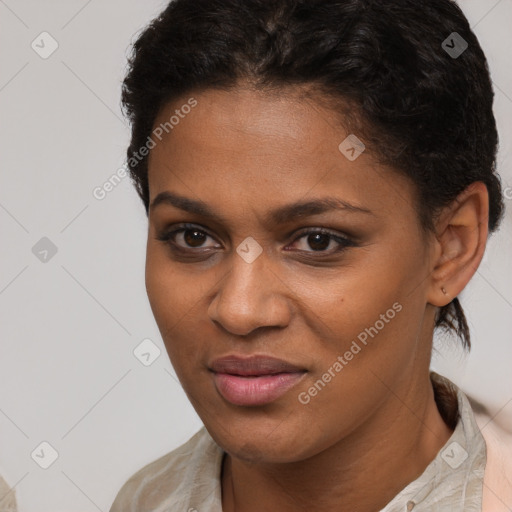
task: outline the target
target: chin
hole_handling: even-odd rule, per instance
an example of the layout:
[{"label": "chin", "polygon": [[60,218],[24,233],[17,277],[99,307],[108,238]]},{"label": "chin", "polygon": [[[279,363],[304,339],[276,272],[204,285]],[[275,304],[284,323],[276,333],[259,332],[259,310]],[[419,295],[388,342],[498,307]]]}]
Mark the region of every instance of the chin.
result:
[{"label": "chin", "polygon": [[303,460],[319,452],[322,448],[314,450],[315,440],[311,438],[311,433],[304,435],[308,430],[307,425],[291,424],[292,414],[287,420],[279,419],[271,419],[267,416],[258,420],[257,418],[240,420],[235,418],[229,419],[225,417],[218,420],[208,421],[204,419],[205,426],[212,437],[221,448],[232,456],[249,463],[291,463]]},{"label": "chin", "polygon": [[308,458],[302,454],[303,443],[296,443],[288,441],[280,442],[276,442],[267,436],[262,436],[261,439],[254,439],[254,436],[247,436],[247,439],[230,440],[225,442],[229,443],[222,448],[233,457],[244,461],[251,464],[283,464],[296,462]]}]

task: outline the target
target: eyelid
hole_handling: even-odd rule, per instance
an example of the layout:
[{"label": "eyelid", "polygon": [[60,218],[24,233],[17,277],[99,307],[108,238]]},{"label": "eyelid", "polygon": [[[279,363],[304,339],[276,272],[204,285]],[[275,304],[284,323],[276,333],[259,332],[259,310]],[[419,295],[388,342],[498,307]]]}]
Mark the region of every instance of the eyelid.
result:
[{"label": "eyelid", "polygon": [[[171,241],[171,239],[181,232],[189,230],[194,230],[199,231],[204,233],[211,238],[216,240],[216,237],[213,235],[205,228],[200,225],[188,223],[178,223],[180,224],[173,225],[172,229],[164,228],[162,231],[158,232],[155,238],[160,241],[167,242]],[[178,247],[184,250],[188,250],[186,248],[179,246]],[[193,248],[188,249],[193,251]]]},{"label": "eyelid", "polygon": [[334,231],[328,228],[318,227],[308,227],[302,229],[295,233],[295,237],[293,241],[295,241],[300,238],[306,235],[311,234],[315,234],[317,233],[329,235],[334,238],[338,238],[346,240],[351,242],[351,238],[349,235]]},{"label": "eyelid", "polygon": [[[330,236],[332,242],[333,240],[338,246],[334,249],[323,251],[296,250],[300,254],[318,254],[315,258],[320,259],[323,257],[333,256],[339,254],[349,247],[354,247],[358,243],[349,235],[340,233],[324,227],[316,227],[312,226],[303,228],[296,232],[294,238],[291,242],[291,245],[308,235],[315,234],[324,234]],[[157,234],[156,239],[165,243],[175,252],[187,253],[191,256],[195,255],[198,256],[207,252],[211,249],[215,249],[218,247],[206,247],[190,248],[184,247],[176,243],[174,239],[178,234],[187,230],[194,230],[202,232],[216,241],[216,237],[210,233],[207,229],[198,224],[188,223],[179,223],[164,231]],[[290,233],[287,238],[291,235]]]},{"label": "eyelid", "polygon": [[294,238],[292,244],[308,235],[323,234],[330,236],[331,240],[338,244],[337,248],[326,251],[307,251],[299,250],[300,253],[308,253],[328,256],[332,256],[342,252],[349,247],[353,247],[357,245],[353,239],[347,235],[335,232],[327,228],[309,227],[311,228],[305,228],[299,231]]}]

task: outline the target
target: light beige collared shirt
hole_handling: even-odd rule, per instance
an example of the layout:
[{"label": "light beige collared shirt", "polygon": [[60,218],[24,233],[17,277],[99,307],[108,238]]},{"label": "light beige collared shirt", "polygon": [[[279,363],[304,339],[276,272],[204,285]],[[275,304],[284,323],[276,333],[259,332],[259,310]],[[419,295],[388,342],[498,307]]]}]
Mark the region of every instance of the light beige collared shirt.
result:
[{"label": "light beige collared shirt", "polygon": [[[464,393],[446,378],[431,371],[431,379],[437,396],[442,387],[452,389],[457,401],[459,417],[453,434],[420,476],[408,485],[379,512],[480,512],[482,508],[483,477],[486,465],[486,444],[476,423],[472,408]],[[224,453],[203,427],[185,444],[142,468],[129,479],[120,490],[109,512],[222,512],[221,489],[221,470]]]},{"label": "light beige collared shirt", "polygon": [[4,479],[0,475],[0,512],[17,512],[17,508],[15,495],[15,491],[8,486]]}]

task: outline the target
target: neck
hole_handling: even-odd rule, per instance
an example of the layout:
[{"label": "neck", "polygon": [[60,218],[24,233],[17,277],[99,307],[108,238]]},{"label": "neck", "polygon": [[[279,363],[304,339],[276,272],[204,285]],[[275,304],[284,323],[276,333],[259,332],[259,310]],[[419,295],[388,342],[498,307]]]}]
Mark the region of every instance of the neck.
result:
[{"label": "neck", "polygon": [[444,422],[437,408],[431,384],[423,381],[409,388],[405,397],[390,393],[385,403],[362,425],[354,432],[326,450],[306,460],[285,464],[253,464],[225,455],[222,473],[222,499],[224,512],[258,512],[262,510],[279,510],[283,512],[291,512],[330,509],[344,511],[372,512],[382,509],[406,486],[420,476],[452,434],[452,430]]}]

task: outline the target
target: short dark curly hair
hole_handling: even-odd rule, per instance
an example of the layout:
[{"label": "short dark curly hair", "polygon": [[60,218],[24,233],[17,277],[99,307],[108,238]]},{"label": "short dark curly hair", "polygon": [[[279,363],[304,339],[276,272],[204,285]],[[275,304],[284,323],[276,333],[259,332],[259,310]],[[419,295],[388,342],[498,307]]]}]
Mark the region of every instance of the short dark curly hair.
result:
[{"label": "short dark curly hair", "polygon": [[[134,43],[122,89],[122,107],[131,124],[132,135],[127,154],[128,169],[148,213],[149,195],[147,156],[141,157],[138,152],[146,143],[153,130],[156,117],[164,105],[188,93],[214,88],[229,90],[248,80],[257,89],[281,89],[287,86],[310,86],[344,115],[355,111],[349,120],[363,136],[366,147],[379,159],[410,178],[416,184],[419,200],[417,208],[421,223],[426,231],[433,229],[436,214],[470,184],[477,181],[485,182],[489,195],[489,232],[497,230],[504,208],[500,180],[495,167],[498,138],[492,107],[494,95],[486,58],[461,9],[452,0],[388,0],[384,2],[376,0],[174,0],[143,30]],[[468,351],[471,346],[469,328],[458,297],[439,310],[435,326],[455,331]],[[456,45],[454,36],[468,44],[460,56],[447,51]]]}]

